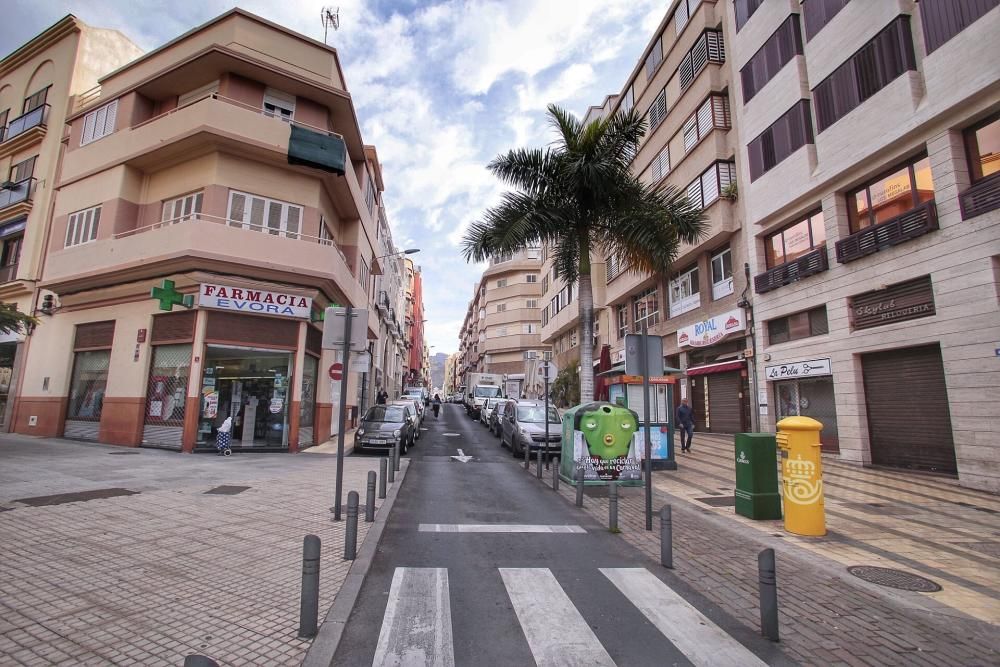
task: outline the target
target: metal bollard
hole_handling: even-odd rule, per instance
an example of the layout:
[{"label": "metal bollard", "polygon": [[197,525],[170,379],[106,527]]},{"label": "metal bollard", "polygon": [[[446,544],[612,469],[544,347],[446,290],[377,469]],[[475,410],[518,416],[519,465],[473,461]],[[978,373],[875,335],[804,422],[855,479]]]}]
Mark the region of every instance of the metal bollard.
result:
[{"label": "metal bollard", "polygon": [[609,507],[609,530],[613,532],[618,532],[618,490],[617,481],[610,481],[608,489]]},{"label": "metal bollard", "polygon": [[524,468],[526,472],[530,472],[530,463],[531,459],[530,448],[530,444],[524,446]]},{"label": "metal bollard", "polygon": [[575,470],[576,488],[576,506],[583,508],[584,484],[585,472],[583,466],[581,465]]},{"label": "metal bollard", "polygon": [[540,447],[537,451],[536,470],[536,478],[540,480],[542,479],[542,450]]},{"label": "metal bollard", "polygon": [[379,481],[378,496],[379,499],[386,499],[386,487],[388,463],[387,459],[383,457],[380,461]]},{"label": "metal bollard", "polygon": [[772,641],[779,642],[779,625],[776,580],[775,551],[769,548],[761,551],[758,556],[759,591],[761,632],[763,636]]},{"label": "metal bollard", "polygon": [[310,534],[304,537],[303,546],[302,575],[300,605],[300,615],[298,635],[301,638],[310,638],[316,636],[318,628],[319,580],[321,542],[318,536]]},{"label": "metal bollard", "polygon": [[400,469],[400,458],[401,454],[400,450],[400,446],[397,442],[393,449],[393,462],[394,470],[398,472]]},{"label": "metal bollard", "polygon": [[203,655],[197,654],[186,655],[184,660],[183,667],[219,667],[219,664],[215,661]]},{"label": "metal bollard", "polygon": [[355,490],[348,493],[347,508],[347,519],[344,549],[344,560],[354,560],[356,556],[357,546],[358,513],[359,501],[359,495]]},{"label": "metal bollard", "polygon": [[661,520],[661,532],[660,536],[661,558],[661,565],[669,569],[673,569],[672,549],[672,510],[670,505],[665,505],[661,510],[660,516]]},{"label": "metal bollard", "polygon": [[559,466],[556,465],[554,459],[551,464],[552,472],[552,487],[554,491],[558,492],[559,488]]},{"label": "metal bollard", "polygon": [[375,513],[376,473],[373,471],[369,471],[367,478],[367,492],[366,497],[365,520],[366,523],[370,523],[374,521]]},{"label": "metal bollard", "polygon": [[395,483],[395,468],[392,456],[392,452],[390,452],[390,457],[387,461],[387,466],[388,470],[387,479],[389,483]]}]

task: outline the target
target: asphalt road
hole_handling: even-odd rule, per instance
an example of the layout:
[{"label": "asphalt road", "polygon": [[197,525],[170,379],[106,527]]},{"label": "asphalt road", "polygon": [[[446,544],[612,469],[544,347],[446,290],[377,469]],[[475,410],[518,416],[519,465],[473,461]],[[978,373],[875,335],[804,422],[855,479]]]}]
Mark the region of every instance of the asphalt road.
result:
[{"label": "asphalt road", "polygon": [[[411,464],[370,571],[346,628],[332,665],[543,665],[610,664],[625,665],[756,664],[783,660],[775,647],[726,615],[665,570],[574,507],[531,474],[526,472],[486,429],[466,416],[460,405],[445,405],[439,421],[429,412],[420,441],[410,452]],[[444,524],[443,530],[493,530],[497,525],[570,526],[578,532],[430,532],[420,524]],[[460,448],[474,459],[464,464],[452,458]]]}]

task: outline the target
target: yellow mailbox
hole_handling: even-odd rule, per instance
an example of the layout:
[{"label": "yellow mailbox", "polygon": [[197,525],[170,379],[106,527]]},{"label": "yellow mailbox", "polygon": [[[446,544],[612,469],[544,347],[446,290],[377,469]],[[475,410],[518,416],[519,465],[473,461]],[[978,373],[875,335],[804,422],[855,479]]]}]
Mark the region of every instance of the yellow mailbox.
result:
[{"label": "yellow mailbox", "polygon": [[823,424],[809,417],[793,416],[778,421],[777,445],[782,451],[782,477],[785,529],[792,533],[805,536],[821,536],[826,534],[825,515],[819,435]]}]

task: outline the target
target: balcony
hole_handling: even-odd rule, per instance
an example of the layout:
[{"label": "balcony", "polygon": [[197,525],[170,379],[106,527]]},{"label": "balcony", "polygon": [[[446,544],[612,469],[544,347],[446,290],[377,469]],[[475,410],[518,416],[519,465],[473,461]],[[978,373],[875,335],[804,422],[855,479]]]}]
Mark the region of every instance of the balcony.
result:
[{"label": "balcony", "polygon": [[977,216],[992,210],[1000,209],[1000,173],[997,173],[974,184],[960,195],[960,205],[963,220]]},{"label": "balcony", "polygon": [[826,271],[829,267],[826,246],[822,246],[796,259],[777,266],[754,277],[755,292],[761,294],[795,282],[805,277]]},{"label": "balcony", "polygon": [[[0,211],[5,217],[22,213],[27,213],[31,207],[31,193],[36,179],[32,178],[28,178],[15,183],[7,181],[0,185]],[[9,211],[7,209],[17,206]]]},{"label": "balcony", "polygon": [[110,237],[51,252],[44,277],[44,283],[54,289],[87,289],[178,272],[198,270],[253,276],[262,280],[284,281],[313,286],[333,294],[343,293],[351,305],[362,306],[366,301],[366,294],[352,274],[338,249],[308,235],[287,233],[207,215],[199,214],[123,232]]},{"label": "balcony", "polygon": [[865,228],[836,243],[836,254],[838,262],[846,263],[889,248],[938,229],[935,201],[931,200],[915,208],[885,222]]},{"label": "balcony", "polygon": [[18,263],[6,266],[0,267],[0,284],[10,282],[16,279],[18,267]]},{"label": "balcony", "polygon": [[10,155],[19,150],[44,137],[46,130],[46,121],[50,105],[45,104],[10,121],[5,128],[0,128],[0,156]]}]

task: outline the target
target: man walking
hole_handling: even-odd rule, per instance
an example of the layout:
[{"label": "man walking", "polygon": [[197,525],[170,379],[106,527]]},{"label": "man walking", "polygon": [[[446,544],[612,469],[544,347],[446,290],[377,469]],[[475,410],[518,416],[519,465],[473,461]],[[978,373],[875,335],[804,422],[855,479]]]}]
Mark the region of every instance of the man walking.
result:
[{"label": "man walking", "polygon": [[679,429],[681,438],[682,452],[689,452],[691,448],[691,442],[694,430],[694,413],[687,398],[684,398],[676,411],[676,422]]}]

